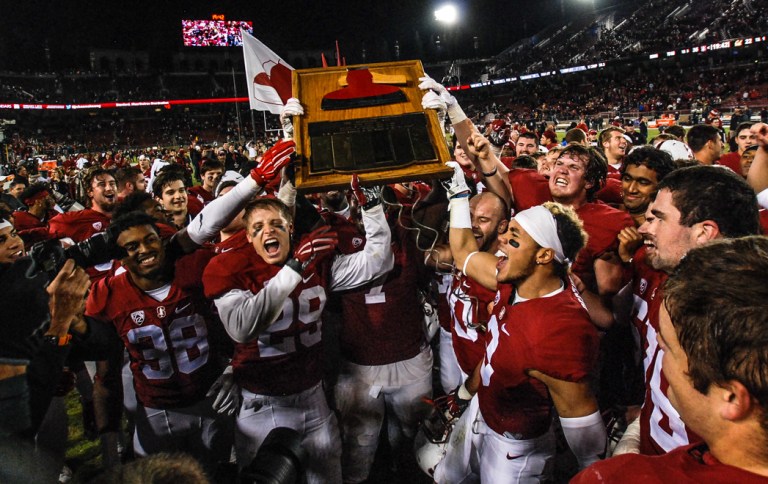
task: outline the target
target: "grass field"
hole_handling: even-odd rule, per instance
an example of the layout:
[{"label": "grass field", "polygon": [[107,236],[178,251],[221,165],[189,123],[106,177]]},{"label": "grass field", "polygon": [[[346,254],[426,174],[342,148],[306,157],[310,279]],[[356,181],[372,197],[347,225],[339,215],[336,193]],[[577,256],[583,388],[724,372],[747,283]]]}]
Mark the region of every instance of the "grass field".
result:
[{"label": "grass field", "polygon": [[101,470],[101,457],[99,440],[91,441],[84,436],[82,421],[82,408],[79,401],[79,394],[75,391],[71,391],[66,398],[66,405],[68,417],[68,443],[66,455],[66,463],[74,473],[73,483],[84,483],[92,479]]}]

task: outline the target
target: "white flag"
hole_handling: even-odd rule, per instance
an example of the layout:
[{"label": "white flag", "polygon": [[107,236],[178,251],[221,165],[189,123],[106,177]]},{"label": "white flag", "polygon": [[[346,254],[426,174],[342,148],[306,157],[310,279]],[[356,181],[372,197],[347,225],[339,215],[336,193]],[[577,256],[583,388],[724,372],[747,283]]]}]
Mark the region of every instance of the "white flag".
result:
[{"label": "white flag", "polygon": [[249,98],[251,109],[263,111],[267,110],[274,114],[279,114],[287,99],[291,97],[292,90],[291,83],[291,71],[294,69],[260,41],[245,31],[241,30],[243,41],[243,51]]}]

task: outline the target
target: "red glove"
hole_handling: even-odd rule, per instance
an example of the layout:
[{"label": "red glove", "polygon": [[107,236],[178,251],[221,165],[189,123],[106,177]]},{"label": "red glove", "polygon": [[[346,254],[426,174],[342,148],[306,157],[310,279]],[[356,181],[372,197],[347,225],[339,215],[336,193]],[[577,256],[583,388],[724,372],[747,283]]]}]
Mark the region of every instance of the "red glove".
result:
[{"label": "red glove", "polygon": [[379,204],[381,200],[381,193],[382,187],[378,186],[374,187],[360,187],[359,178],[357,174],[353,174],[351,180],[351,189],[359,204],[363,209],[367,210]]},{"label": "red glove", "polygon": [[301,265],[302,274],[308,272],[321,261],[328,257],[333,255],[338,244],[338,237],[336,231],[331,230],[331,226],[323,226],[302,237],[301,241],[298,247],[294,252],[294,257]]},{"label": "red glove", "polygon": [[466,400],[459,397],[459,388],[461,385],[446,395],[435,399],[434,403],[444,414],[446,418],[450,421],[454,419],[458,419],[463,413],[469,405],[470,400]]},{"label": "red glove", "polygon": [[295,142],[292,140],[280,140],[271,148],[264,153],[262,160],[256,168],[252,169],[250,174],[259,186],[263,187],[278,176],[282,168],[291,161],[291,156],[295,151]]}]

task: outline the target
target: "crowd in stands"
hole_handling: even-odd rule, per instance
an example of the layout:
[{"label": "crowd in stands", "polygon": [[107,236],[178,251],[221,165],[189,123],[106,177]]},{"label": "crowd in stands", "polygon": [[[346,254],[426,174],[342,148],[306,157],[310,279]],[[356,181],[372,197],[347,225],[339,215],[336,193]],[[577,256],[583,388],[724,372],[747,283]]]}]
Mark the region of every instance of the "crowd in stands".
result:
[{"label": "crowd in stands", "polygon": [[545,30],[527,41],[522,41],[498,56],[496,65],[489,68],[495,77],[500,77],[601,61],[603,62],[707,44],[712,42],[756,35],[764,35],[768,28],[768,6],[763,2],[748,0],[694,0],[673,1],[649,0],[630,4],[623,3],[613,8],[601,10],[595,14],[569,19],[557,29]]}]

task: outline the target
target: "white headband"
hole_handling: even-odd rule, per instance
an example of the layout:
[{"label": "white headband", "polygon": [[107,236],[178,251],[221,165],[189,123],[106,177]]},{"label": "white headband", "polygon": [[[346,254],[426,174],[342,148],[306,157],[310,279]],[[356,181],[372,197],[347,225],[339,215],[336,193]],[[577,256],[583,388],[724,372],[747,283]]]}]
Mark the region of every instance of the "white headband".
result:
[{"label": "white headband", "polygon": [[514,219],[531,237],[537,244],[544,248],[552,248],[555,252],[555,260],[561,263],[570,263],[570,261],[565,257],[561,243],[557,233],[557,224],[553,215],[546,207],[539,205],[525,210],[515,215]]},{"label": "white headband", "polygon": [[0,219],[0,230],[1,230],[8,227],[12,227],[12,224],[8,221],[4,219]]}]

